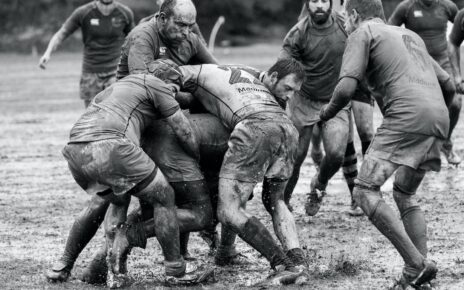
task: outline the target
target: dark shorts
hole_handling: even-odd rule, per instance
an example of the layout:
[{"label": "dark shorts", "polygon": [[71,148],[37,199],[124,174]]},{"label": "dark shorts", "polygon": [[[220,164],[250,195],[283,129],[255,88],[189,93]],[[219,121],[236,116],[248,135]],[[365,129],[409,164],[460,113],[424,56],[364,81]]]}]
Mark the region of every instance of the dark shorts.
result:
[{"label": "dark shorts", "polygon": [[446,51],[442,53],[441,54],[432,56],[435,61],[440,65],[440,67],[448,73],[453,80],[453,72],[450,60],[448,51]]},{"label": "dark shorts", "polygon": [[90,101],[99,93],[108,87],[116,81],[116,71],[110,71],[112,72],[92,73],[86,72],[82,72],[80,83],[80,98],[84,100]]},{"label": "dark shorts", "polygon": [[237,124],[232,133],[229,140],[229,148],[224,158],[220,174],[221,178],[237,180],[254,183],[262,181],[264,177],[285,180],[289,179],[292,173],[296,153],[298,144],[298,132],[286,115],[273,113],[260,117],[256,116],[252,119],[247,119],[242,121]]},{"label": "dark shorts", "polygon": [[377,132],[366,154],[380,159],[387,160],[393,163],[410,167],[416,169],[439,171],[441,167],[440,150],[443,140],[436,138],[437,137],[419,134],[400,132],[394,131],[380,127]]},{"label": "dark shorts", "polygon": [[[317,124],[320,120],[319,114],[321,109],[324,105],[328,104],[328,102],[324,102],[311,100],[300,95],[301,94],[296,94],[292,100],[288,102],[287,110],[287,114],[297,129],[301,132],[302,128],[310,126]],[[333,118],[326,122],[344,122],[349,125],[350,107],[349,105],[343,109]]]},{"label": "dark shorts", "polygon": [[111,189],[115,195],[123,195],[150,176],[154,172],[156,168],[154,163],[142,149],[127,139],[118,138],[84,143],[75,143],[66,145],[62,152],[68,163],[69,168],[76,182],[89,194],[97,194]]}]

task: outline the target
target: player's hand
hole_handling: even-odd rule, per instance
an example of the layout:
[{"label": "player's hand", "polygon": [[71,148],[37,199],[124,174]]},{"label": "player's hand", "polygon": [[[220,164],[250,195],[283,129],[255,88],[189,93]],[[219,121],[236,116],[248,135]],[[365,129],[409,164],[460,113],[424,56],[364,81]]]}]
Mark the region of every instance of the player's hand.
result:
[{"label": "player's hand", "polygon": [[50,55],[46,53],[47,54],[45,54],[40,58],[39,62],[39,66],[40,68],[45,70],[46,69],[46,65],[48,62],[50,58]]},{"label": "player's hand", "polygon": [[326,110],[328,106],[328,104],[325,105],[324,104],[320,110],[319,117],[321,121],[327,121],[329,119],[326,115]]},{"label": "player's hand", "polygon": [[462,80],[461,82],[456,84],[456,92],[459,94],[464,94],[464,83]]}]

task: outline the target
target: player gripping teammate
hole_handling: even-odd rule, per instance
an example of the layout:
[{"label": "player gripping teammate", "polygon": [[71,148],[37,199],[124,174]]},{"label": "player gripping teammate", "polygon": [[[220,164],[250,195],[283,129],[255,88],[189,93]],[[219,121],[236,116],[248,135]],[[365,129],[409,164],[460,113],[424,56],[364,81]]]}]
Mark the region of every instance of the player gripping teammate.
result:
[{"label": "player gripping teammate", "polygon": [[[349,102],[359,82],[366,78],[374,89],[382,89],[385,107],[384,118],[363,161],[356,183],[354,196],[364,212],[380,232],[390,240],[404,260],[405,264],[401,277],[395,283],[394,289],[405,289],[409,286],[418,287],[434,279],[437,272],[436,263],[427,259],[427,246],[426,223],[415,194],[427,170],[440,170],[440,144],[446,139],[449,128],[448,106],[455,92],[453,82],[449,76],[430,56],[422,39],[415,33],[410,30],[385,24],[381,0],[348,0],[345,7],[347,15],[346,29],[350,34],[343,60],[339,81],[329,105],[322,108],[320,115],[323,120],[330,119]],[[392,193],[401,215],[402,223],[394,212],[385,202],[379,188],[396,171]]]},{"label": "player gripping teammate", "polygon": [[134,26],[133,13],[128,7],[112,0],[95,0],[76,9],[63,25],[59,31],[55,33],[48,45],[47,49],[39,62],[39,66],[43,69],[45,69],[53,51],[55,51],[61,43],[75,31],[80,27],[82,32],[82,38],[84,45],[84,54],[81,78],[80,83],[80,98],[84,100],[85,108],[89,105],[92,99],[100,92],[112,84],[116,79],[116,70],[119,60],[121,47],[126,36]]},{"label": "player gripping teammate", "polygon": [[[453,76],[453,70],[450,61],[446,36],[447,26],[448,22],[454,22],[458,9],[455,3],[449,0],[405,0],[400,3],[392,14],[388,21],[389,24],[395,25],[399,26],[403,24],[409,29],[417,33],[424,41],[429,53],[442,68],[451,76]],[[456,94],[449,109],[450,123],[450,130],[446,141],[443,145],[442,150],[450,164],[458,164],[462,161],[453,148],[453,144],[451,139],[453,131],[458,122],[462,104],[462,98],[460,94]]]},{"label": "player gripping teammate", "polygon": [[[177,69],[172,64],[161,62],[158,76],[163,79],[174,78],[181,81],[181,87],[191,92],[200,103],[211,113],[219,117],[225,126],[232,131],[229,141],[229,148],[224,158],[220,174],[219,191],[218,218],[223,225],[230,227],[246,242],[261,253],[270,263],[276,274],[270,279],[271,283],[290,283],[303,274],[306,263],[299,242],[293,218],[283,200],[283,191],[292,168],[297,139],[297,132],[283,110],[286,102],[300,87],[304,77],[304,73],[300,64],[292,59],[284,59],[276,62],[276,68],[271,68],[272,74],[265,74],[262,82],[244,70],[224,66],[210,65],[182,66]],[[264,177],[263,200],[272,217],[275,231],[287,254],[278,246],[268,231],[260,221],[246,212],[245,205],[257,182],[261,181]]]}]

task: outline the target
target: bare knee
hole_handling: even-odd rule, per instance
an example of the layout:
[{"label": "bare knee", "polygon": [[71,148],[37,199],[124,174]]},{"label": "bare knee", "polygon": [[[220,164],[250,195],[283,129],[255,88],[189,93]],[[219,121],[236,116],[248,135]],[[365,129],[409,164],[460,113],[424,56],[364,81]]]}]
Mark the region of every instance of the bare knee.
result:
[{"label": "bare knee", "polygon": [[383,199],[380,192],[380,187],[373,185],[366,184],[357,180],[353,193],[353,198],[357,205],[361,207],[366,215],[370,218],[374,214],[376,210],[378,205]]}]

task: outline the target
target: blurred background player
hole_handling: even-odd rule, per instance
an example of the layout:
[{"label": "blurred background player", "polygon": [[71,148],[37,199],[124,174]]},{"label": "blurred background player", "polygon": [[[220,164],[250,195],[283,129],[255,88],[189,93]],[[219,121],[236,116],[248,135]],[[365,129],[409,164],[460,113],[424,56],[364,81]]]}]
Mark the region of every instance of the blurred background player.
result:
[{"label": "blurred background player", "polygon": [[461,9],[457,14],[455,18],[452,30],[449,36],[449,42],[450,58],[453,69],[456,87],[457,93],[462,94],[464,93],[464,86],[461,73],[460,60],[461,62],[460,46],[464,39],[464,9]]},{"label": "blurred background player", "polygon": [[[446,139],[449,129],[448,107],[455,92],[453,79],[429,56],[423,40],[414,31],[385,24],[382,4],[380,0],[347,0],[346,7],[347,19],[345,26],[349,36],[344,56],[339,80],[329,105],[322,108],[320,115],[323,121],[333,117],[348,104],[359,82],[367,79],[373,89],[382,89],[384,102],[388,107],[384,114],[384,118],[366,154],[356,181],[354,196],[357,202],[373,224],[395,247],[405,263],[401,276],[395,283],[393,289],[406,289],[411,286],[417,289],[436,277],[437,270],[436,263],[427,258],[427,228],[424,214],[420,207],[415,194],[427,171],[439,171],[441,167],[440,150],[442,143]],[[393,196],[401,216],[401,220],[381,196],[380,187],[396,172],[393,187]]]},{"label": "blurred background player", "polygon": [[119,60],[121,47],[126,36],[134,26],[133,13],[128,7],[112,0],[95,0],[76,9],[66,21],[58,32],[56,32],[50,41],[46,50],[39,62],[39,66],[43,69],[45,69],[53,51],[55,51],[62,42],[80,27],[82,34],[82,40],[84,44],[84,53],[81,78],[80,83],[80,98],[84,100],[85,108],[89,105],[94,96],[112,84],[116,79],[116,70]]},{"label": "blurred background player", "polygon": [[[453,76],[453,70],[450,61],[446,34],[448,22],[454,22],[458,9],[455,3],[449,0],[403,0],[396,8],[388,20],[389,24],[398,26],[405,25],[405,27],[417,33],[424,41],[428,52],[441,67],[451,76]],[[453,148],[453,144],[451,139],[453,131],[458,121],[462,103],[462,95],[456,94],[449,109],[450,121],[450,129],[448,137],[441,150],[445,155],[449,164],[458,164],[462,161]]]}]

